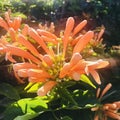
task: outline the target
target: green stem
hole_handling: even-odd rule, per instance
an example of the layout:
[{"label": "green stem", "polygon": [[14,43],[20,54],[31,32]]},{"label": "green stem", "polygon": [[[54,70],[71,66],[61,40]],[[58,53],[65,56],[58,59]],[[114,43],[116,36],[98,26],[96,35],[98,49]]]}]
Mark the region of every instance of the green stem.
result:
[{"label": "green stem", "polygon": [[76,106],[78,106],[77,102],[75,101],[69,91],[65,88],[61,86],[58,86],[58,91],[60,95],[61,96]]}]

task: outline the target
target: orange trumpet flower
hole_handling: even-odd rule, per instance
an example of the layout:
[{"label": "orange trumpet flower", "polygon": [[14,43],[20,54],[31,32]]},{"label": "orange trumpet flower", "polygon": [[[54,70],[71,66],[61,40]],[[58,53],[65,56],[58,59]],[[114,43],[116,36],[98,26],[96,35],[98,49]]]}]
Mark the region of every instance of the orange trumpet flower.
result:
[{"label": "orange trumpet flower", "polygon": [[15,20],[10,19],[10,12],[5,12],[5,19],[7,20],[4,20],[4,19],[0,17],[0,26],[4,28],[5,30],[9,30],[7,29],[12,28],[16,31],[20,28],[21,24],[21,17],[17,17],[13,19]]},{"label": "orange trumpet flower", "polygon": [[[87,22],[86,20],[82,21],[79,25],[74,28],[75,21],[73,17],[69,17],[66,23],[65,29],[63,35],[63,36],[58,37],[54,34],[45,30],[38,29],[38,30],[33,29],[26,25],[24,27],[20,32],[21,33],[18,32],[16,36],[14,31],[18,29],[18,27],[14,27],[13,23],[17,25],[17,26],[21,25],[16,21],[20,19],[16,19],[12,24],[8,15],[7,13],[6,15],[6,19],[8,23],[9,26],[13,26],[11,30],[10,33],[10,37],[13,38],[13,41],[16,41],[17,45],[10,44],[4,44],[3,46],[3,42],[1,42],[0,49],[0,51],[6,53],[6,59],[10,60],[12,62],[16,62],[13,66],[13,68],[18,79],[21,81],[20,78],[28,78],[29,83],[30,82],[37,83],[42,83],[42,87],[39,88],[37,93],[41,96],[45,95],[57,84],[59,84],[59,82],[67,80],[67,81],[72,80],[80,80],[81,73],[82,74],[87,74],[87,75],[91,74],[98,84],[101,84],[100,79],[98,74],[96,70],[99,69],[106,67],[109,63],[106,61],[101,60],[93,61],[87,61],[83,59],[80,53],[86,46],[93,37],[94,35],[93,31],[89,31],[85,34],[81,36],[79,34],[80,32],[86,24]],[[17,59],[16,61],[12,56],[16,56],[20,57],[25,60],[23,61],[25,62],[21,61],[21,63],[17,63]]]},{"label": "orange trumpet flower", "polygon": [[[94,120],[107,120],[108,117],[116,120],[120,120],[120,112],[119,114],[120,106],[120,101],[115,101],[117,102],[109,103],[102,104],[93,108],[91,108],[92,111],[96,111],[96,113],[94,117]],[[109,91],[112,86],[112,84],[110,83],[108,83],[105,88],[104,88],[102,92],[101,93],[101,89],[99,87],[97,90],[96,95],[96,99],[97,97],[100,101],[104,95]]]}]

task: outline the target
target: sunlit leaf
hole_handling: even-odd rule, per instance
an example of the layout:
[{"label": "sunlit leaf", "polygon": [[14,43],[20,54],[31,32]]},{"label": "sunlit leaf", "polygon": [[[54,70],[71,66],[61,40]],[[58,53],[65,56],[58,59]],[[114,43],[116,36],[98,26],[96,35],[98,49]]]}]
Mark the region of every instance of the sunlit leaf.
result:
[{"label": "sunlit leaf", "polygon": [[25,87],[25,91],[26,89],[28,93],[36,93],[36,92],[39,88],[41,85],[41,83],[36,83],[32,84],[34,83],[30,83]]},{"label": "sunlit leaf", "polygon": [[21,120],[23,120],[26,118],[29,118],[30,116],[33,117],[37,116],[38,112],[39,114],[47,110],[48,107],[46,101],[45,102],[42,98],[38,97],[35,97],[37,98],[28,98],[22,99],[12,104],[6,109],[5,114],[5,120],[13,120],[15,118],[17,120],[18,120],[22,118],[25,118],[23,119]]},{"label": "sunlit leaf", "polygon": [[86,75],[82,74],[80,77],[80,80],[88,84],[94,88],[96,88],[96,87]]}]

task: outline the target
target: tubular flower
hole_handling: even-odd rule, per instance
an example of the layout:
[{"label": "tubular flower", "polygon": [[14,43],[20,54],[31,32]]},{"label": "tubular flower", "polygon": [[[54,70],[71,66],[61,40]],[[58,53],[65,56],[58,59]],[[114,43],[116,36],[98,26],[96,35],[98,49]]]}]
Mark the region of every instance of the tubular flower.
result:
[{"label": "tubular flower", "polygon": [[[54,34],[48,31],[39,29],[36,30],[27,26],[24,30],[27,30],[27,33],[25,31],[21,32],[17,37],[17,41],[19,44],[19,46],[6,45],[5,47],[1,48],[1,52],[7,53],[6,58],[12,62],[18,62],[11,56],[18,56],[25,60],[24,61],[23,63],[14,63],[13,67],[15,74],[20,81],[22,81],[21,78],[28,78],[29,83],[30,82],[36,83],[40,82],[44,85],[37,91],[38,95],[43,96],[47,94],[50,90],[60,82],[72,80],[80,80],[80,76],[81,74],[85,74],[89,75],[89,73],[93,75],[93,77],[95,77],[97,83],[100,84],[99,76],[96,70],[104,67],[108,65],[107,61],[100,60],[93,62],[87,61],[83,59],[80,53],[85,48],[89,41],[93,38],[94,34],[93,31],[89,31],[85,34],[80,37],[78,37],[80,33],[80,32],[86,24],[88,22],[85,20],[83,21],[75,27],[74,26],[74,22],[75,22],[73,17],[69,17],[66,23],[66,25],[65,30],[63,34],[61,33],[59,37],[58,37]],[[21,46],[25,48],[26,49],[22,49]],[[75,41],[73,45],[73,43],[74,39]],[[77,37],[77,42],[76,40]]]},{"label": "tubular flower", "polygon": [[[29,35],[28,34],[28,32],[29,26],[26,24],[24,24],[24,25],[21,30],[21,17],[19,17],[11,18],[10,13],[10,11],[6,12],[5,13],[5,18],[4,20],[1,16],[0,19],[0,27],[4,28],[7,32],[6,33],[4,36],[1,36],[0,41],[0,51],[3,55],[4,54],[6,50],[3,49],[7,48],[7,44],[9,47],[9,45],[16,46],[21,46],[22,48],[22,45],[26,44],[27,41],[25,36]],[[6,59],[8,58],[11,62],[15,61],[14,62],[16,61],[11,58],[10,57],[11,52],[9,51],[10,52],[6,52]],[[27,46],[30,46],[30,44],[29,42]],[[23,40],[24,39],[26,40]],[[24,50],[24,47],[23,48]],[[28,48],[29,50],[29,47]]]},{"label": "tubular flower", "polygon": [[[115,101],[117,102],[109,103],[101,104],[98,106],[91,109],[91,110],[96,112],[94,118],[94,120],[107,120],[107,118],[111,118],[116,120],[120,120],[120,113],[118,112],[120,109],[120,101]],[[108,83],[105,88],[104,88],[102,92],[101,93],[101,89],[99,88],[97,89],[96,98],[100,100],[100,102],[103,96],[104,98],[104,96],[107,92],[112,86],[112,84],[110,83]]]},{"label": "tubular flower", "polygon": [[10,11],[6,12],[5,13],[5,21],[1,16],[0,19],[0,26],[4,28],[4,29],[8,31],[10,27],[11,28],[12,28],[16,31],[20,28],[21,22],[21,17],[17,17],[13,19],[15,20],[12,20],[10,17]]}]

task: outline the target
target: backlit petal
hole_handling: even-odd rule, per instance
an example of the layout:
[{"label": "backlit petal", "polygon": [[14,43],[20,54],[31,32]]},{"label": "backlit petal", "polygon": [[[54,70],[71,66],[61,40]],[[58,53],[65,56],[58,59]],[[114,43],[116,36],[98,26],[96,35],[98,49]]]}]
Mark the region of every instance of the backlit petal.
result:
[{"label": "backlit petal", "polygon": [[54,81],[49,81],[45,83],[42,87],[38,89],[37,94],[39,96],[45,96],[57,83]]},{"label": "backlit petal", "polygon": [[100,76],[99,75],[95,70],[91,70],[90,72],[94,79],[95,79],[96,83],[101,84]]},{"label": "backlit petal", "polygon": [[93,38],[94,34],[92,31],[88,31],[84,36],[83,34],[83,37],[78,41],[73,50],[73,53],[80,52],[81,52],[82,49],[85,48],[89,41]]}]

